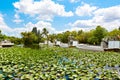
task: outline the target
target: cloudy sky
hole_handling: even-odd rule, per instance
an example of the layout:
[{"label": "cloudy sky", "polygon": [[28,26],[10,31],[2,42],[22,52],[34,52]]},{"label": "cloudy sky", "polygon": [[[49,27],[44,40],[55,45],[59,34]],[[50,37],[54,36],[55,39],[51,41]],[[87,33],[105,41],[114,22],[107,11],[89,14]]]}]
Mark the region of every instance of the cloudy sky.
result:
[{"label": "cloudy sky", "polygon": [[44,27],[48,29],[50,33],[56,33],[68,30],[81,30],[87,31],[93,29],[98,25],[100,25],[110,31],[120,26],[120,0],[0,0],[0,30],[2,30],[2,33],[12,36],[20,36],[20,33],[26,31],[31,31],[34,26],[35,26],[39,29],[42,30]]}]

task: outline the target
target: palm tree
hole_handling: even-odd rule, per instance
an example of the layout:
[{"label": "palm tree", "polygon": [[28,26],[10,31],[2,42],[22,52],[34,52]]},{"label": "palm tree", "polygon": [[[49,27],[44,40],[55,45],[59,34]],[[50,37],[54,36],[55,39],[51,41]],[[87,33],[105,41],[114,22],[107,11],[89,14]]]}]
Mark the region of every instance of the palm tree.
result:
[{"label": "palm tree", "polygon": [[48,33],[49,33],[46,28],[43,28],[42,33],[42,34],[46,36],[47,40],[47,46],[48,44]]}]

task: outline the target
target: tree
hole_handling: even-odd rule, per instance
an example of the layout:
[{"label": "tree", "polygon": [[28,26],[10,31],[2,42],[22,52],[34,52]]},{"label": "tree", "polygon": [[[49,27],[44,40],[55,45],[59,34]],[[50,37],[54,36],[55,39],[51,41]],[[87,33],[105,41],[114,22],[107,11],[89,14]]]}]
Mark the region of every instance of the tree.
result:
[{"label": "tree", "polygon": [[0,42],[2,40],[2,36],[1,31],[0,29]]},{"label": "tree", "polygon": [[23,39],[19,38],[12,36],[9,37],[8,35],[7,40],[9,40],[13,43],[19,45],[17,44],[22,44],[22,40]]},{"label": "tree", "polygon": [[99,41],[97,37],[91,36],[92,37],[88,38],[88,43],[91,44],[95,44],[93,45],[99,44]]},{"label": "tree", "polygon": [[42,33],[41,35],[40,30],[37,31],[38,42],[41,42],[42,40]]},{"label": "tree", "polygon": [[70,35],[70,31],[65,31],[67,32],[63,32],[62,39],[60,40],[64,43],[68,43],[68,38]]},{"label": "tree", "polygon": [[62,41],[63,35],[62,33],[58,33],[57,35],[56,33],[56,39],[60,41]]},{"label": "tree", "polygon": [[85,32],[81,31],[82,32],[79,32],[77,36],[76,35],[76,39],[80,42],[78,43],[87,43],[89,36],[90,38],[90,33],[89,32]]},{"label": "tree", "polygon": [[81,35],[83,32],[83,30],[79,30],[78,33],[78,35]]},{"label": "tree", "polygon": [[42,33],[41,35],[40,30],[37,30],[37,27],[33,27],[32,32],[33,33],[37,36],[38,40],[36,40],[36,43],[38,43],[42,41]]},{"label": "tree", "polygon": [[120,40],[120,30],[119,29],[116,29],[112,30],[112,31],[108,33],[108,37],[109,35],[112,39],[119,40]]},{"label": "tree", "polygon": [[36,36],[38,34],[37,29],[37,27],[33,27],[32,31]]},{"label": "tree", "polygon": [[4,38],[5,40],[7,36],[2,34],[2,31],[0,29],[0,41],[4,40]]},{"label": "tree", "polygon": [[46,38],[47,40],[47,46],[48,44],[48,33],[49,33],[46,28],[43,28],[42,33]]},{"label": "tree", "polygon": [[119,29],[115,29],[111,31],[107,34],[110,36],[115,36],[120,35],[120,30]]},{"label": "tree", "polygon": [[49,37],[50,41],[53,42],[54,42],[56,38],[56,34],[50,34]]},{"label": "tree", "polygon": [[21,33],[23,41],[25,47],[31,47],[37,39],[36,35],[34,33],[30,32],[23,32]]},{"label": "tree", "polygon": [[71,32],[70,32],[72,36],[76,37],[78,33],[76,32],[78,31],[73,31]]},{"label": "tree", "polygon": [[93,36],[97,39],[95,40],[99,40],[95,42],[98,44],[100,44],[102,40],[102,38],[104,38],[107,34],[107,30],[104,28],[100,26],[97,26],[93,33]]}]

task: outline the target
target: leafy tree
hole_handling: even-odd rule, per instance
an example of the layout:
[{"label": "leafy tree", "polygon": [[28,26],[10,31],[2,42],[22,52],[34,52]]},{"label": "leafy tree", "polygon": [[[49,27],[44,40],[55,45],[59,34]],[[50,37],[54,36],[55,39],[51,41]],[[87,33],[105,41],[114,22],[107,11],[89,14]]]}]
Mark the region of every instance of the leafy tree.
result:
[{"label": "leafy tree", "polygon": [[0,29],[0,41],[1,41],[7,38],[7,36],[2,34],[2,31]]},{"label": "leafy tree", "polygon": [[63,32],[62,39],[60,40],[64,43],[68,43],[68,38],[70,35],[70,31],[65,31],[67,32]]},{"label": "leafy tree", "polygon": [[78,33],[78,35],[81,35],[83,32],[83,30],[79,30]]},{"label": "leafy tree", "polygon": [[119,29],[115,29],[111,31],[107,34],[110,36],[115,36],[120,35],[120,30]]},{"label": "leafy tree", "polygon": [[120,40],[120,30],[119,29],[115,29],[108,33],[108,37],[109,35],[112,39],[113,38],[117,40]]},{"label": "leafy tree", "polygon": [[76,36],[76,38],[79,42],[80,43],[87,43],[87,41],[90,36],[89,37],[89,32],[82,32]]},{"label": "leafy tree", "polygon": [[50,34],[49,36],[49,40],[52,42],[56,41],[54,40],[57,39],[56,36],[56,34]]},{"label": "leafy tree", "polygon": [[45,28],[43,28],[42,33],[46,38],[47,40],[47,46],[48,44],[48,33],[49,33],[47,29]]},{"label": "leafy tree", "polygon": [[104,28],[100,26],[97,26],[93,33],[93,36],[97,39],[95,40],[99,40],[94,43],[100,44],[103,37],[104,38],[107,34],[107,30]]},{"label": "leafy tree", "polygon": [[41,35],[40,30],[37,31],[38,42],[41,42],[42,40],[42,33]]},{"label": "leafy tree", "polygon": [[34,43],[37,39],[36,35],[34,33],[30,32],[23,32],[21,33],[23,41],[25,47],[29,47],[34,44]]},{"label": "leafy tree", "polygon": [[10,40],[12,43],[17,44],[22,44],[23,43],[21,38],[16,38],[18,37],[10,36],[12,37],[7,37],[7,40]]},{"label": "leafy tree", "polygon": [[2,36],[1,31],[0,29],[0,42],[2,40]]},{"label": "leafy tree", "polygon": [[58,33],[57,35],[56,33],[56,39],[60,41],[62,41],[63,35],[62,33]]},{"label": "leafy tree", "polygon": [[76,32],[78,31],[74,31],[70,32],[71,35],[75,37],[76,37],[78,33]]},{"label": "leafy tree", "polygon": [[48,32],[46,28],[42,28],[44,29],[42,30],[44,35],[47,37],[49,32]]},{"label": "leafy tree", "polygon": [[42,41],[42,33],[41,35],[40,30],[37,30],[37,27],[33,27],[32,32],[36,35],[38,40],[36,40],[36,43],[38,43]]},{"label": "leafy tree", "polygon": [[99,41],[97,37],[91,36],[93,37],[88,38],[88,43],[91,44],[95,44],[93,45],[99,44]]},{"label": "leafy tree", "polygon": [[38,34],[37,29],[37,27],[33,27],[32,31],[36,36]]},{"label": "leafy tree", "polygon": [[66,31],[66,32],[56,34],[56,39],[64,43],[68,43],[68,37],[70,36],[71,32],[70,31]]}]

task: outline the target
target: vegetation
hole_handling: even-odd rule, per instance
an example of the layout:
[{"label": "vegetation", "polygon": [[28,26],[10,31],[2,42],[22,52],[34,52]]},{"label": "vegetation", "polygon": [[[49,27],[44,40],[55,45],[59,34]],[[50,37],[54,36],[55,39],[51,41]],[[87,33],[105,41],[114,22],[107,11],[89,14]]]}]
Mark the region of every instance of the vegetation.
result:
[{"label": "vegetation", "polygon": [[48,33],[49,33],[46,28],[43,28],[43,30],[42,34],[46,37],[47,43],[48,46]]},{"label": "vegetation", "polygon": [[120,54],[112,52],[97,52],[81,51],[77,49],[70,48],[66,48],[50,47],[51,48],[46,47],[41,50],[35,50],[28,48],[1,48],[0,51],[0,80],[19,80],[17,79],[26,80],[55,80],[53,79],[62,80],[70,80],[68,79],[75,80],[102,80],[119,80],[120,78]]},{"label": "vegetation", "polygon": [[13,37],[12,35],[12,37],[8,36],[2,34],[0,30],[0,41],[3,40],[8,39],[6,40],[10,40],[10,41],[15,43],[16,44],[24,44],[25,47],[28,47],[35,44],[35,45],[39,43],[40,42],[44,42],[46,40],[48,44],[48,40],[51,40],[49,41],[54,42],[56,39],[64,43],[68,43],[68,38],[70,35],[74,37],[74,40],[80,41],[78,42],[81,43],[96,45],[100,45],[100,44],[102,40],[102,38],[106,37],[111,38],[115,38],[115,40],[120,40],[120,28],[116,29],[113,30],[109,32],[104,28],[100,26],[97,26],[96,28],[86,32],[86,31],[81,30],[75,31],[66,31],[61,33],[55,34],[49,34],[48,30],[45,28],[44,27],[42,31],[41,31],[36,28],[38,27],[33,27],[33,29],[29,32],[22,32],[21,34],[22,38]]},{"label": "vegetation", "polygon": [[2,31],[0,29],[0,41],[1,41],[6,38],[6,36],[2,34]]},{"label": "vegetation", "polygon": [[36,44],[37,38],[37,37],[34,33],[30,32],[23,32],[21,33],[23,37],[22,39],[23,39],[24,46],[27,47],[31,47],[31,44],[32,46],[35,42]]},{"label": "vegetation", "polygon": [[17,37],[11,36],[7,36],[1,33],[3,32],[0,30],[0,41],[5,40],[9,40],[17,45],[20,44],[22,44],[23,43],[22,39]]},{"label": "vegetation", "polygon": [[[120,29],[115,29],[112,31],[108,33],[110,34],[107,34],[113,38],[118,38],[116,39],[120,40]],[[116,36],[118,37],[115,37]]]}]

